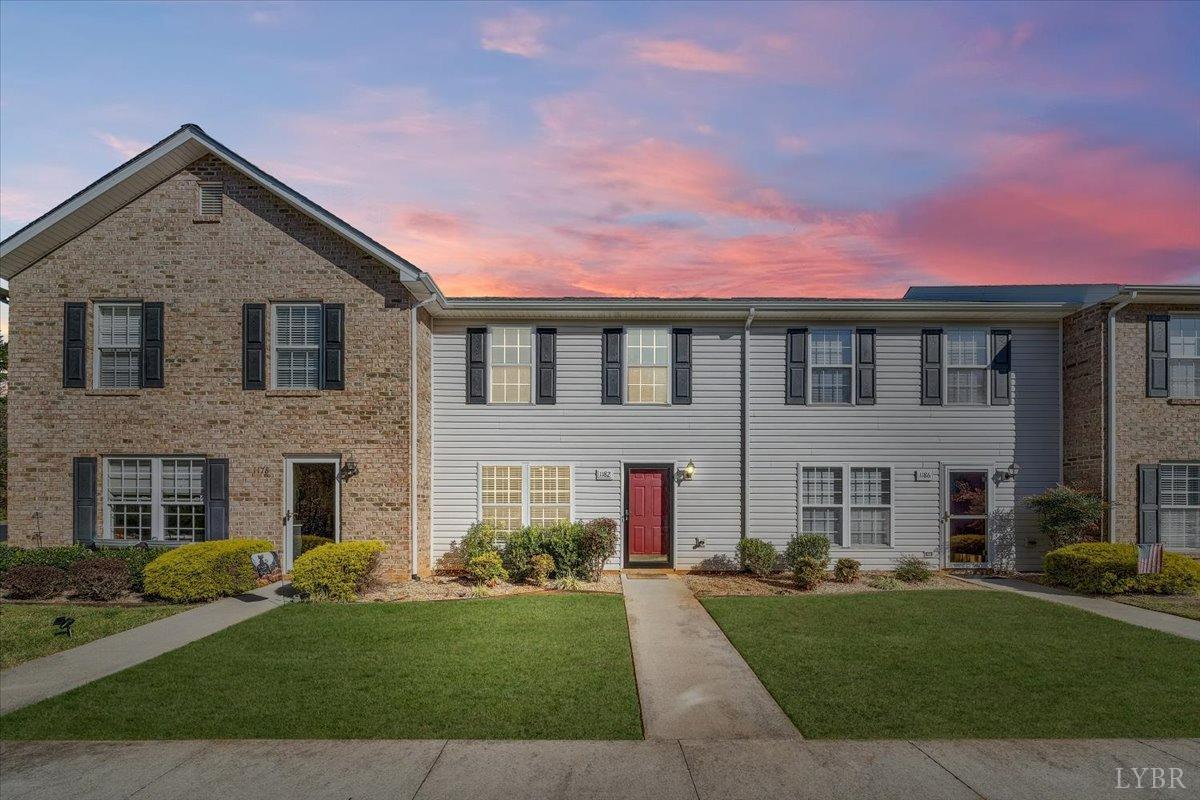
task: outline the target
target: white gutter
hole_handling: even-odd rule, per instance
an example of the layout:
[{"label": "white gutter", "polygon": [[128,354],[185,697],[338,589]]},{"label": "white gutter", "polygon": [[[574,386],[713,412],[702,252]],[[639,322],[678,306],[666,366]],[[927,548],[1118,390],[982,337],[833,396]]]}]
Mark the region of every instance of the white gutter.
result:
[{"label": "white gutter", "polygon": [[742,504],[741,535],[743,539],[749,537],[749,515],[750,507],[749,490],[750,486],[749,473],[749,456],[750,438],[748,384],[749,371],[748,367],[749,345],[748,339],[751,326],[756,314],[756,308],[750,307],[745,321],[742,342],[741,386],[742,415],[741,468],[741,496]]},{"label": "white gutter", "polygon": [[410,308],[409,335],[410,372],[409,379],[409,448],[410,452],[409,477],[410,531],[410,570],[412,579],[419,579],[418,560],[418,530],[417,455],[417,431],[418,427],[417,398],[417,369],[418,345],[417,336],[419,309],[437,300],[435,296],[415,304]]},{"label": "white gutter", "polygon": [[1107,339],[1106,448],[1107,461],[1106,468],[1106,488],[1109,500],[1108,519],[1108,542],[1116,542],[1116,507],[1117,503],[1116,482],[1117,463],[1116,458],[1117,439],[1115,430],[1116,420],[1117,365],[1116,346],[1116,314],[1138,296],[1137,290],[1130,292],[1119,302],[1109,310],[1107,318]]}]

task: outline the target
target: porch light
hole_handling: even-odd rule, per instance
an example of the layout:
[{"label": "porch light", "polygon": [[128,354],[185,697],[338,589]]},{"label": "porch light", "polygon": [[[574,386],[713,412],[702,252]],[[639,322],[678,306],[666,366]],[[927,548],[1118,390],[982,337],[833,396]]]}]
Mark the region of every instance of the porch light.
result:
[{"label": "porch light", "polygon": [[694,476],[696,470],[696,466],[692,460],[689,461],[686,466],[680,471],[684,480],[691,480]]},{"label": "porch light", "polygon": [[337,474],[337,479],[341,482],[347,482],[358,474],[359,470],[352,454],[339,470]]},{"label": "porch light", "polygon": [[1018,477],[1020,470],[1019,465],[1014,461],[1010,466],[1003,470],[1002,469],[1001,475],[1003,479],[1009,481],[1014,480]]}]

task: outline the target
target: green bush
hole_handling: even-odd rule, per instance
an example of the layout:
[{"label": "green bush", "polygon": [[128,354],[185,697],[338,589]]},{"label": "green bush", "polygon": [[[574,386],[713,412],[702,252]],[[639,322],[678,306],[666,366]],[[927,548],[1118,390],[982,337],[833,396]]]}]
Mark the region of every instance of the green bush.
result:
[{"label": "green bush", "polygon": [[273,547],[269,541],[252,539],[229,539],[190,544],[168,551],[147,564],[144,571],[144,589],[147,594],[172,602],[199,602],[243,593],[256,587],[256,575],[250,560],[251,553],[271,551]]},{"label": "green bush", "polygon": [[884,576],[876,576],[869,578],[866,582],[868,586],[879,590],[890,591],[902,589],[904,585],[900,580],[890,576],[882,575]]},{"label": "green bush", "polygon": [[5,547],[3,556],[0,556],[0,571],[5,571],[9,568],[22,565],[55,567],[65,572],[71,565],[77,561],[94,556],[94,552],[84,545],[76,544],[67,546],[28,548]]},{"label": "green bush", "polygon": [[826,536],[818,534],[803,534],[792,537],[785,548],[784,560],[788,567],[795,571],[800,558],[811,558],[821,563],[823,568],[828,565],[830,546],[830,541]]},{"label": "green bush", "polygon": [[1059,548],[1098,537],[1108,504],[1099,496],[1063,485],[1059,485],[1026,499],[1025,503],[1037,513],[1041,531],[1048,535],[1052,548]]},{"label": "green bush", "polygon": [[614,555],[619,538],[617,521],[610,518],[597,518],[582,524],[581,528],[576,535],[578,536],[577,552],[580,563],[576,573],[587,580],[596,581],[600,579],[604,563]]},{"label": "green bush", "polygon": [[315,535],[301,535],[301,554],[305,553],[322,546],[335,543],[334,539],[328,537]]},{"label": "green bush", "polygon": [[539,554],[548,555],[554,562],[554,575],[561,577],[568,574],[590,581],[598,580],[604,563],[615,553],[617,538],[617,524],[613,519],[602,518],[586,522],[560,522],[545,528],[528,527],[509,535],[504,545],[502,561],[511,581],[520,582],[529,578],[533,557]]},{"label": "green bush", "polygon": [[500,582],[508,580],[508,574],[504,568],[501,556],[495,552],[484,552],[475,556],[468,562],[467,573],[477,584],[493,586]]},{"label": "green bush", "polygon": [[834,571],[834,580],[841,583],[852,583],[857,580],[860,572],[861,562],[851,558],[838,558],[835,564]]},{"label": "green bush", "polygon": [[[546,537],[542,528],[527,527],[509,535],[503,549],[502,556],[503,565],[511,580],[517,583],[523,582],[530,577],[534,557],[541,555],[548,555]],[[553,556],[551,562],[553,570]]]},{"label": "green bush", "polygon": [[387,547],[380,541],[362,540],[326,544],[303,553],[295,559],[292,571],[292,586],[307,597],[316,599],[349,602],[371,586],[375,579],[380,557]]},{"label": "green bush", "polygon": [[926,561],[919,556],[907,555],[898,560],[897,565],[893,571],[894,577],[902,581],[910,583],[928,581],[932,576],[932,571]]},{"label": "green bush", "polygon": [[112,600],[122,596],[130,590],[132,582],[129,568],[126,562],[120,558],[106,557],[97,557],[80,560],[72,564],[67,572],[67,586],[74,595],[84,599],[102,601]]},{"label": "green bush", "polygon": [[1078,592],[1089,594],[1119,594],[1127,592],[1161,594],[1191,594],[1200,592],[1200,562],[1176,553],[1164,553],[1162,573],[1137,575],[1138,548],[1134,545],[1096,542],[1085,542],[1065,546],[1051,551],[1044,557],[1045,576],[1050,582]]},{"label": "green bush", "polygon": [[530,567],[527,575],[527,579],[536,585],[541,586],[545,585],[554,571],[555,565],[552,557],[544,553],[537,553],[530,560]]},{"label": "green bush", "polygon": [[63,593],[66,583],[66,573],[61,569],[54,566],[29,564],[15,566],[9,569],[0,580],[0,587],[8,597],[20,599],[50,599]]},{"label": "green bush", "polygon": [[795,585],[802,590],[808,590],[814,588],[821,583],[825,576],[826,563],[814,557],[806,555],[801,555],[796,558],[793,572]]},{"label": "green bush", "polygon": [[747,537],[738,541],[737,552],[742,569],[759,576],[767,576],[773,572],[779,559],[779,555],[774,546],[765,540]]}]

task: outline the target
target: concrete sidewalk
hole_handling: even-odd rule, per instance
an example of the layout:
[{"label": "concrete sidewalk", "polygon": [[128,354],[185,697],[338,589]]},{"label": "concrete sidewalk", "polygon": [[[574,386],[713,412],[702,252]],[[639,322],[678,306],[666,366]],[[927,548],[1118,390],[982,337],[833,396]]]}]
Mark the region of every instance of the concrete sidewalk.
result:
[{"label": "concrete sidewalk", "polygon": [[56,695],[135,665],[291,601],[281,590],[287,584],[277,583],[238,597],[228,598],[137,627],[64,651],[17,665],[0,673],[0,715],[22,707]]},{"label": "concrete sidewalk", "polygon": [[[0,744],[0,795],[6,800],[122,800],[127,797],[142,800],[296,800],[491,798],[543,800],[554,798],[722,800],[867,798],[906,800],[1027,800],[1104,800],[1108,798],[1188,798],[1200,795],[1200,740],[1117,740],[811,741],[784,739],[597,741],[452,741],[428,740],[100,742],[8,742]],[[1134,769],[1161,768],[1162,788],[1152,788],[1152,773],[1143,771],[1143,788],[1136,789]]]},{"label": "concrete sidewalk", "polygon": [[1044,586],[1023,580],[1010,578],[984,578],[969,576],[957,576],[961,580],[987,588],[1012,591],[1025,596],[1066,605],[1141,627],[1152,629],[1200,641],[1200,622],[1182,617],[1129,605],[1098,597],[1081,595],[1051,586]]},{"label": "concrete sidewalk", "polygon": [[658,573],[635,577],[623,574],[622,582],[645,735],[648,739],[762,738],[799,737],[798,731],[730,642],[678,576]]}]

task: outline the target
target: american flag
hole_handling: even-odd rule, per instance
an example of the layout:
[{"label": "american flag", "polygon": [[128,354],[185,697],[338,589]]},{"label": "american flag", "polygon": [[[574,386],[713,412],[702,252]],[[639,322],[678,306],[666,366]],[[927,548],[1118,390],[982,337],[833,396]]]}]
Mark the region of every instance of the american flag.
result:
[{"label": "american flag", "polygon": [[1143,574],[1160,573],[1162,570],[1162,555],[1163,551],[1161,543],[1152,543],[1150,544],[1139,544],[1139,555],[1137,569],[1137,574]]}]

